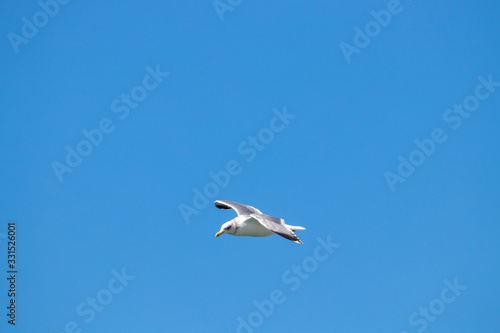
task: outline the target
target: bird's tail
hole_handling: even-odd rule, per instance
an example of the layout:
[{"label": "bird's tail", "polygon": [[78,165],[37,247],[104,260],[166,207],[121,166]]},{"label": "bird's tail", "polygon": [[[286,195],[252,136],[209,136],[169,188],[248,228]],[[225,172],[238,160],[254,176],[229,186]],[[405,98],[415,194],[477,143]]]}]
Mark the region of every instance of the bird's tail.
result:
[{"label": "bird's tail", "polygon": [[300,226],[284,225],[288,228],[293,231],[300,230],[305,230],[305,228]]}]

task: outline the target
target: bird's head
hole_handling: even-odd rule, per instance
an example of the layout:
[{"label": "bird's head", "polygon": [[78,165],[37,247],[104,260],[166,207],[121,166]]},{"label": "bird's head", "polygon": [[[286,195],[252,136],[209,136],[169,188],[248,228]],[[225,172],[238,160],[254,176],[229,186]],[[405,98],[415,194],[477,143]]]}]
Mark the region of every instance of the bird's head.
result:
[{"label": "bird's head", "polygon": [[234,221],[235,220],[232,220],[227,222],[222,225],[220,231],[215,234],[215,237],[218,237],[224,233],[234,235],[236,232],[236,225]]}]

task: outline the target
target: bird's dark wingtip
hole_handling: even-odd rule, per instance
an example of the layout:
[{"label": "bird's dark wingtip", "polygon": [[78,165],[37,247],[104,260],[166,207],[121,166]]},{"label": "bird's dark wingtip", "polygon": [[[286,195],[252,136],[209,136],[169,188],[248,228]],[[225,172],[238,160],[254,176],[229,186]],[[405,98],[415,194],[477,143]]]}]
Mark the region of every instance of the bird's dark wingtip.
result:
[{"label": "bird's dark wingtip", "polygon": [[217,200],[213,202],[215,203],[214,204],[217,208],[222,209],[231,209],[231,207],[223,203],[218,200]]}]

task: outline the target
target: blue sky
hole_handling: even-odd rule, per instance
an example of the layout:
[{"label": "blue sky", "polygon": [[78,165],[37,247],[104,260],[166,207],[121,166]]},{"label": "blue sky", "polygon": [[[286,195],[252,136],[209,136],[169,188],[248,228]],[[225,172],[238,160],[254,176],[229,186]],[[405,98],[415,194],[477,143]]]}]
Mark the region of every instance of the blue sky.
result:
[{"label": "blue sky", "polygon": [[[445,332],[499,332],[499,247],[500,82],[498,37],[500,9],[496,2],[364,1],[320,3],[280,1],[261,3],[238,0],[213,2],[178,1],[174,3],[115,1],[97,3],[40,1],[0,3],[2,90],[0,128],[1,144],[0,294],[2,331],[33,332]],[[263,238],[214,236],[221,224],[235,217],[234,211],[217,210],[212,203],[216,198],[246,203],[308,230],[296,232],[305,244],[299,245],[275,235]],[[16,326],[7,323],[7,222],[16,220]]]}]

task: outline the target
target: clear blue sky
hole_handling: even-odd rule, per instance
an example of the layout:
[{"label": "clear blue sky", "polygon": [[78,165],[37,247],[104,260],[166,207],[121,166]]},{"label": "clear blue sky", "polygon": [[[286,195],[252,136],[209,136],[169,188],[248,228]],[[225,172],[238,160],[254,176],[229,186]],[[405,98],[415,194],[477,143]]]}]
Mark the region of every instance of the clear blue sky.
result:
[{"label": "clear blue sky", "polygon": [[[1,332],[449,332],[499,332],[500,186],[500,67],[500,5],[494,1],[362,1],[313,3],[305,1],[262,2],[223,0],[217,3],[192,1],[154,2],[108,1],[101,3],[44,0],[0,3],[1,52],[0,149],[1,153],[0,284]],[[221,224],[235,217],[234,211],[217,210],[212,203],[216,198],[246,203],[308,230],[296,232],[305,244],[299,245],[277,236],[257,238],[227,236],[214,237]],[[16,328],[7,323],[7,222],[16,220]]]}]

